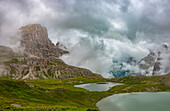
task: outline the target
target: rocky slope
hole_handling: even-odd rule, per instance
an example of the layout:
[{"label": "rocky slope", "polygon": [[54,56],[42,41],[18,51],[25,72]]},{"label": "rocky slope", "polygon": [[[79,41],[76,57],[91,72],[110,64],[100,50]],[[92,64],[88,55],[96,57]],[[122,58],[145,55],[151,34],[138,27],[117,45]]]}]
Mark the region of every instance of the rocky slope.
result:
[{"label": "rocky slope", "polygon": [[99,75],[94,73],[87,69],[70,66],[66,64],[60,59],[58,57],[64,54],[68,54],[69,52],[64,50],[59,47],[60,46],[59,44],[55,45],[51,42],[48,36],[46,28],[38,24],[31,24],[33,25],[28,25],[20,28],[21,32],[21,45],[25,47],[25,48],[24,52],[20,53],[18,53],[14,52],[11,48],[3,46],[0,46],[0,75],[10,77],[16,79],[37,79],[41,78],[45,79],[62,78],[71,78],[83,76],[92,77],[90,76],[102,77]]},{"label": "rocky slope", "polygon": [[35,57],[27,55],[14,56],[12,54],[10,58],[3,57],[5,56],[0,56],[1,60],[0,65],[3,65],[3,70],[2,75],[16,79],[37,79],[41,78],[44,79],[63,78],[73,78],[81,76],[100,76],[98,75],[93,73],[89,70],[72,66],[70,66],[66,64],[60,59],[52,59]]}]

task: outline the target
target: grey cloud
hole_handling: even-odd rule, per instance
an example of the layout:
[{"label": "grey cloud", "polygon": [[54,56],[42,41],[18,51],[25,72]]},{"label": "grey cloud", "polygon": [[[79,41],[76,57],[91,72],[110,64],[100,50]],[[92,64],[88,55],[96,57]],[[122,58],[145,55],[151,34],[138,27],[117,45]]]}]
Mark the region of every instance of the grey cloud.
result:
[{"label": "grey cloud", "polygon": [[[170,14],[169,16],[170,8],[170,0],[103,0],[37,0],[0,0],[0,17],[1,15],[0,24],[0,44],[12,44],[9,42],[14,41],[19,39],[19,36],[14,36],[17,30],[20,26],[25,25],[31,23],[39,23],[47,27],[49,31],[49,35],[53,42],[57,42],[59,40],[64,43],[68,47],[70,51],[72,51],[69,57],[65,57],[63,58],[66,62],[70,64],[84,67],[89,68],[99,73],[107,73],[113,67],[112,60],[115,59],[124,60],[125,56],[132,56],[138,60],[144,56],[148,53],[148,49],[152,49],[166,41],[167,42],[169,41],[170,29]],[[100,69],[105,66],[105,64],[109,65],[101,71]],[[98,61],[100,61],[102,65],[98,65]],[[84,51],[84,55],[79,54],[83,51]],[[137,57],[136,53],[141,55]],[[91,66],[88,65],[90,62]],[[75,59],[80,58],[77,60]]]}]

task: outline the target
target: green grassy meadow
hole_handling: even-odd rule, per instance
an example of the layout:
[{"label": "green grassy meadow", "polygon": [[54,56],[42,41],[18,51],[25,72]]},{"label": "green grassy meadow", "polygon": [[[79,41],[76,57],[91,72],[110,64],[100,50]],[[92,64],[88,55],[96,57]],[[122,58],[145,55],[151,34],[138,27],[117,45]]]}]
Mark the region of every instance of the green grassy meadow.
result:
[{"label": "green grassy meadow", "polygon": [[[50,79],[46,80],[46,79],[24,80],[18,80],[7,78],[0,77],[0,111],[6,111],[10,110],[19,111],[25,110],[23,111],[80,111],[98,111],[96,104],[99,101],[103,98],[118,93],[144,92],[153,92],[170,91],[170,86],[166,86],[162,83],[163,77],[152,77],[138,76],[134,77],[127,77],[116,79],[106,79],[99,77],[100,78],[92,77],[84,77],[65,79]],[[124,83],[124,85],[121,85],[113,87],[110,90],[106,91],[90,91],[80,88],[78,88],[74,87],[74,85],[86,83],[96,83],[100,84],[107,81],[108,81]],[[17,104],[21,105],[20,107],[16,107],[11,104]]]},{"label": "green grassy meadow", "polygon": [[[15,80],[7,78],[0,78],[0,110],[36,110],[49,111],[53,110],[62,111],[95,111],[97,110],[96,103],[97,102],[101,99],[107,96],[111,95],[111,93],[105,91],[101,92],[94,91],[92,92],[89,91],[81,88],[75,88],[74,85],[76,84],[93,82],[97,82],[104,81],[100,78],[96,79],[82,78],[62,79],[42,80],[43,79],[31,80]],[[22,105],[21,107],[15,107],[10,104],[14,103]],[[36,86],[30,87],[25,83],[30,83]]]}]

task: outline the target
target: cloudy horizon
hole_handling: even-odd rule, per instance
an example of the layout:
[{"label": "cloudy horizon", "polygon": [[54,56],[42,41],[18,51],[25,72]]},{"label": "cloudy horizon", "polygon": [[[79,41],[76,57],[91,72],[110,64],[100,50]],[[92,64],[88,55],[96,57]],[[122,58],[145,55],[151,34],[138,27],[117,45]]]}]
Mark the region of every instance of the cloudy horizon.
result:
[{"label": "cloudy horizon", "polygon": [[116,61],[124,63],[124,68],[136,72],[140,71],[136,66],[130,65],[125,63],[129,57],[133,57],[135,61],[139,61],[148,54],[150,50],[154,50],[155,49],[164,43],[169,44],[170,32],[170,13],[169,15],[170,7],[170,0],[100,0],[55,0],[51,1],[47,0],[0,0],[0,45],[6,45],[12,47],[12,48],[18,46],[18,42],[20,38],[16,33],[19,28],[24,25],[37,23],[47,27],[49,36],[53,43],[60,41],[67,47],[70,52],[70,55],[61,57],[66,63],[77,66],[87,68],[97,73],[101,74],[105,77],[114,77],[110,72],[116,68],[120,65],[113,62]]}]

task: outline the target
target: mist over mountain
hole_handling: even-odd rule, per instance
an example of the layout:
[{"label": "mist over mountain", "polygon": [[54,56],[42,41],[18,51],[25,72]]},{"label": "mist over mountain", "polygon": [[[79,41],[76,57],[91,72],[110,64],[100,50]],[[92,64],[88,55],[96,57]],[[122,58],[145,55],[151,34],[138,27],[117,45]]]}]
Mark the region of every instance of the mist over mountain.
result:
[{"label": "mist over mountain", "polygon": [[[14,51],[23,50],[19,42],[21,38],[19,33],[18,28],[25,25],[37,23],[47,27],[50,38],[55,45],[59,41],[65,45],[68,49],[71,54],[60,57],[67,63],[73,65],[87,68],[95,72],[100,73],[105,77],[119,77],[129,75],[129,74],[133,75],[141,74],[141,69],[136,65],[139,61],[145,57],[151,52],[159,49],[164,43],[169,44],[170,32],[170,13],[169,15],[170,7],[170,0],[99,0],[55,0],[51,1],[47,0],[0,0],[0,17],[1,15],[0,24],[0,45],[5,45],[11,47]],[[161,67],[165,67],[168,65],[168,61],[166,64],[162,63]],[[166,53],[164,57],[169,59],[169,53]],[[166,61],[168,59],[161,59]]]}]

